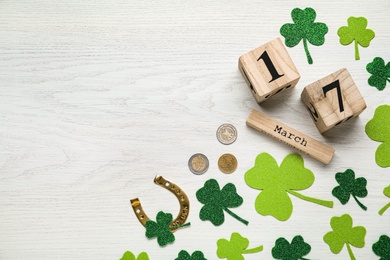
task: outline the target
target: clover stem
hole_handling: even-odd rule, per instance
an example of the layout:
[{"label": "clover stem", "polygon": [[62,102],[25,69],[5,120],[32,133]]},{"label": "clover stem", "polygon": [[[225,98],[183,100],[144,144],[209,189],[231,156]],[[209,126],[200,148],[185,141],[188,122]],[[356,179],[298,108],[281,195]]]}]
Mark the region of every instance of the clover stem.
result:
[{"label": "clover stem", "polygon": [[381,215],[390,207],[390,203],[387,204],[381,209],[380,210],[378,213],[380,215]]},{"label": "clover stem", "polygon": [[349,244],[350,243],[346,243],[346,245],[349,255],[351,259],[352,260],[356,260],[356,259]]},{"label": "clover stem", "polygon": [[307,58],[309,64],[313,64],[313,62],[312,58],[308,49],[307,42],[306,38],[303,38],[303,43],[305,51]]},{"label": "clover stem", "polygon": [[333,201],[327,201],[319,199],[309,197],[301,194],[292,190],[287,190],[287,192],[301,199],[305,200],[309,202],[315,203],[326,207],[333,208]]},{"label": "clover stem", "polygon": [[360,60],[360,57],[358,48],[358,44],[356,40],[355,40],[354,44],[355,48],[355,60]]},{"label": "clover stem", "polygon": [[308,260],[310,259],[304,258],[300,258],[299,259],[304,260]]},{"label": "clover stem", "polygon": [[367,209],[367,207],[360,202],[356,197],[357,196],[353,195],[352,196],[360,207],[364,210],[366,211]]},{"label": "clover stem", "polygon": [[263,246],[261,244],[261,246],[250,249],[245,250],[242,252],[243,254],[254,253],[261,252],[263,250]]},{"label": "clover stem", "polygon": [[223,208],[227,213],[236,219],[243,223],[243,224],[248,225],[249,222],[248,221],[243,219],[231,211],[227,208],[225,208],[227,207]]},{"label": "clover stem", "polygon": [[171,230],[175,230],[183,227],[190,226],[190,222],[184,224],[183,225],[175,226],[169,226],[170,231]]}]

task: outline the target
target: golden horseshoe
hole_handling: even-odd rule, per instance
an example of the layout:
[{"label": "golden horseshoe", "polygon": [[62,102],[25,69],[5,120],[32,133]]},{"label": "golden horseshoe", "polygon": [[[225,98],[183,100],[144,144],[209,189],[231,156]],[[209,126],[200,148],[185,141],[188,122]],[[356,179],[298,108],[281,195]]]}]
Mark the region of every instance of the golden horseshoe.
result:
[{"label": "golden horseshoe", "polygon": [[[175,184],[165,179],[161,176],[157,175],[154,179],[154,182],[158,185],[168,190],[174,194],[179,201],[180,205],[180,211],[177,217],[169,225],[173,227],[183,225],[188,217],[190,204],[187,195]],[[150,220],[148,216],[147,216],[142,208],[141,203],[138,198],[129,200],[136,216],[142,225],[146,226],[145,225],[148,220]],[[176,232],[176,229],[173,229],[172,232]]]}]

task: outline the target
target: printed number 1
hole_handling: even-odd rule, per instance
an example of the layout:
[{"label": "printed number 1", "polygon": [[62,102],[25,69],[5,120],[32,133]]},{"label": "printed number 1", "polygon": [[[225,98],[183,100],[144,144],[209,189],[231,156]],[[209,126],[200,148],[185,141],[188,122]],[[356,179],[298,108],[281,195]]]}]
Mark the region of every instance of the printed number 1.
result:
[{"label": "printed number 1", "polygon": [[264,51],[261,55],[257,60],[258,61],[262,59],[264,62],[272,77],[272,78],[269,82],[269,83],[283,76],[284,74],[281,75],[279,74],[278,73],[269,56],[267,52],[268,51]]},{"label": "printed number 1", "polygon": [[322,88],[323,90],[324,95],[326,96],[326,93],[331,90],[335,88],[336,88],[337,92],[339,107],[340,112],[343,112],[344,110],[343,101],[341,91],[339,80],[337,80],[327,85]]}]

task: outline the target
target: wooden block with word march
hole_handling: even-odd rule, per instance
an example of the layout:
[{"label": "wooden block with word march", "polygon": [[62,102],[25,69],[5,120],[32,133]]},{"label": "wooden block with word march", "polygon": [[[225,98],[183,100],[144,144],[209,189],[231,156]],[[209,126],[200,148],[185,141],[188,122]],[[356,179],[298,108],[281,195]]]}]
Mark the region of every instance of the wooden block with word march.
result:
[{"label": "wooden block with word march", "polygon": [[334,150],[333,148],[310,137],[268,116],[264,114],[253,109],[250,114],[246,122],[247,125],[255,129],[270,135],[275,138],[305,153],[317,160],[327,165],[331,160],[334,154]]},{"label": "wooden block with word march", "polygon": [[238,65],[240,70],[251,90],[252,94],[257,102],[259,104],[274,95],[284,90],[295,86],[300,79],[300,75],[297,70],[287,51],[280,38],[277,38],[241,56]]},{"label": "wooden block with word march", "polygon": [[316,126],[321,134],[337,125],[357,116],[366,108],[366,104],[362,96],[347,69],[343,68],[305,87],[301,95],[301,99],[306,106]]}]

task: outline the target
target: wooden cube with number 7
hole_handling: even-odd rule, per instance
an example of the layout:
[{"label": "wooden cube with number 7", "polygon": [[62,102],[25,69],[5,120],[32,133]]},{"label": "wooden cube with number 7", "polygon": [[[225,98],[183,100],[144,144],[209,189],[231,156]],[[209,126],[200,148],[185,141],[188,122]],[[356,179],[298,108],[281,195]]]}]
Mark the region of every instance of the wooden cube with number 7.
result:
[{"label": "wooden cube with number 7", "polygon": [[280,38],[277,38],[243,55],[239,59],[239,68],[253,95],[258,104],[268,99],[272,96],[279,93],[284,90],[295,86],[300,79],[300,75],[297,70]]},{"label": "wooden cube with number 7", "polygon": [[358,116],[366,108],[366,104],[360,92],[347,69],[343,68],[305,87],[301,95],[301,99],[308,109],[309,113],[320,133],[323,133],[329,130],[335,126],[347,121],[352,118]]}]

